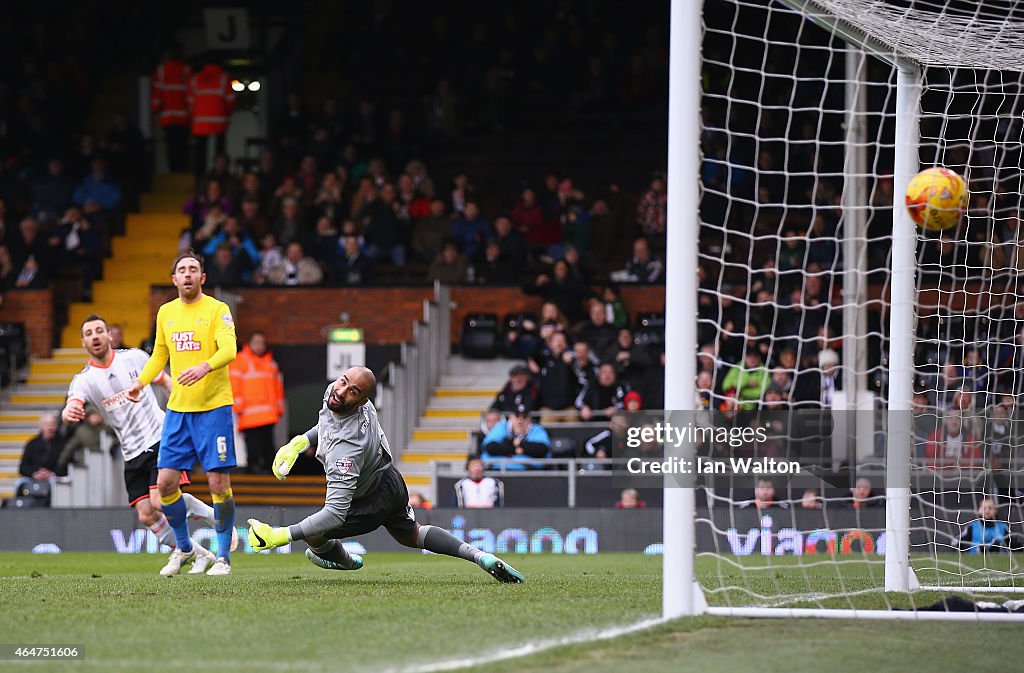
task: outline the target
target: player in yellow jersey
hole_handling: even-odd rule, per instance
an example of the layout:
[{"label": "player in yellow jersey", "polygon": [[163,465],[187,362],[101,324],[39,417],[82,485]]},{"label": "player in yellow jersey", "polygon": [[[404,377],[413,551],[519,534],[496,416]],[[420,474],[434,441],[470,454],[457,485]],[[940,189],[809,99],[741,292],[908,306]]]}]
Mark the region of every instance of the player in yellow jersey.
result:
[{"label": "player in yellow jersey", "polygon": [[236,466],[232,411],[233,399],[227,365],[235,358],[237,345],[234,324],[228,306],[201,291],[205,279],[202,256],[190,250],[176,258],[170,278],[178,291],[178,298],[161,306],[157,314],[155,347],[152,354],[128,393],[131,401],[137,401],[143,388],[158,376],[169,360],[173,385],[164,423],[157,464],[159,469],[157,485],[164,513],[175,532],[177,547],[162,575],[175,575],[182,564],[194,561],[196,554],[188,535],[186,507],[179,486],[180,472],[191,469],[197,460],[206,472],[213,501],[218,545],[218,558],[207,575],[230,575],[230,548],[234,519],[234,508],[229,471]]}]

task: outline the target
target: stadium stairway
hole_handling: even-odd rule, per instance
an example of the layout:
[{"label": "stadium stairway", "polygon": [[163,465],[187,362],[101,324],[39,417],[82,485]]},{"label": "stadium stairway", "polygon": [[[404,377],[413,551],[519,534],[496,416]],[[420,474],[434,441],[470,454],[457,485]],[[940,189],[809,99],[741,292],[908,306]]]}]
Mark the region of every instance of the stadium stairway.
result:
[{"label": "stadium stairway", "polygon": [[473,432],[479,429],[481,416],[507,381],[510,367],[522,361],[505,359],[483,360],[469,360],[454,355],[450,361],[450,369],[433,392],[410,440],[400,455],[399,468],[404,476],[410,491],[419,491],[426,497],[434,492],[431,463],[444,464],[457,471],[463,470]]},{"label": "stadium stairway", "polygon": [[187,174],[166,174],[155,177],[154,192],[141,196],[141,213],[127,215],[125,236],[115,237],[112,242],[113,256],[104,262],[103,279],[94,282],[92,302],[74,302],[69,308],[68,321],[61,335],[61,347],[54,350],[48,359],[32,358],[26,382],[17,385],[0,400],[0,499],[11,497],[25,443],[38,432],[39,418],[43,413],[57,411],[63,406],[71,378],[83,368],[87,355],[81,347],[80,326],[86,316],[95,312],[111,322],[122,324],[124,343],[137,346],[152,333],[148,290],[151,284],[166,284],[181,230],[188,225],[188,218],[181,214],[181,206],[193,190],[194,176]]},{"label": "stadium stairway", "polygon": [[38,433],[39,418],[45,413],[58,411],[64,403],[69,382],[83,367],[85,356],[80,346],[76,348],[55,349],[48,359],[33,358],[30,362],[26,381],[15,386],[0,399],[0,500],[13,496],[13,484],[19,476],[18,471],[24,444]]},{"label": "stadium stairway", "polygon": [[154,179],[154,191],[141,196],[141,212],[127,215],[125,236],[115,237],[112,242],[112,256],[104,262],[103,278],[93,284],[92,302],[77,302],[70,305],[67,323],[61,335],[61,345],[66,348],[80,348],[80,326],[86,316],[92,313],[101,314],[108,322],[122,325],[125,345],[137,346],[152,333],[149,299],[150,284],[169,284],[170,268],[181,232],[188,224],[188,217],[180,213],[183,203],[193,191],[194,176],[187,174],[161,174]]}]

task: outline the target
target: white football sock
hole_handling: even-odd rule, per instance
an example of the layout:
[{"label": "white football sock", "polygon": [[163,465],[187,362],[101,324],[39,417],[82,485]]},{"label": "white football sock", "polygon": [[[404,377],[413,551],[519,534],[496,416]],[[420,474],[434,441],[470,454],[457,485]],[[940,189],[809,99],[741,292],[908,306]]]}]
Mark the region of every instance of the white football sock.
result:
[{"label": "white football sock", "polygon": [[194,496],[188,493],[183,493],[183,497],[187,508],[187,515],[189,518],[202,520],[209,526],[215,526],[215,517],[213,507],[200,500]]},{"label": "white football sock", "polygon": [[174,532],[165,515],[160,511],[158,520],[152,525],[147,527],[154,533],[161,545],[166,545],[172,548],[176,548],[176,541]]}]

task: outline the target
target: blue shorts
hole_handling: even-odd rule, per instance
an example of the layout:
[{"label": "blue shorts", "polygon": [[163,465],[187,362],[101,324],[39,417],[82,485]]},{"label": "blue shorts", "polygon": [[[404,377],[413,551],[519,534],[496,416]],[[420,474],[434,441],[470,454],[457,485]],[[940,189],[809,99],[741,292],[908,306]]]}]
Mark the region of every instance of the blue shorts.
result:
[{"label": "blue shorts", "polygon": [[158,467],[179,470],[191,470],[197,460],[206,472],[222,471],[236,466],[232,406],[228,405],[216,409],[200,412],[179,412],[167,409],[158,459]]}]

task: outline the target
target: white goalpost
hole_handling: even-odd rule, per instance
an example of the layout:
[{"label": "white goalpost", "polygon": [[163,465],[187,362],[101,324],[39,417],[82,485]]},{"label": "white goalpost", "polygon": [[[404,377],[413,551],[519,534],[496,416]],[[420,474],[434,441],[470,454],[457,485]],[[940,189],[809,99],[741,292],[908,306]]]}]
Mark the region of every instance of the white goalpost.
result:
[{"label": "white goalpost", "polygon": [[[922,610],[954,592],[975,602],[1008,599],[1024,591],[1024,571],[1016,561],[1024,535],[1024,481],[1016,483],[1024,461],[1024,290],[1017,278],[1024,266],[1024,3],[1007,0],[672,0],[670,34],[665,409],[713,415],[731,424],[780,428],[779,436],[749,449],[752,458],[797,456],[813,479],[712,477],[701,488],[682,488],[666,477],[664,492],[663,618],[694,615],[940,620],[1021,621],[1019,613]],[[946,166],[966,177],[971,194],[969,211],[957,226],[940,233],[917,228],[902,201],[912,176],[929,166]],[[800,412],[809,412],[830,430],[793,441]],[[686,449],[725,463],[739,450],[709,443]]]}]

